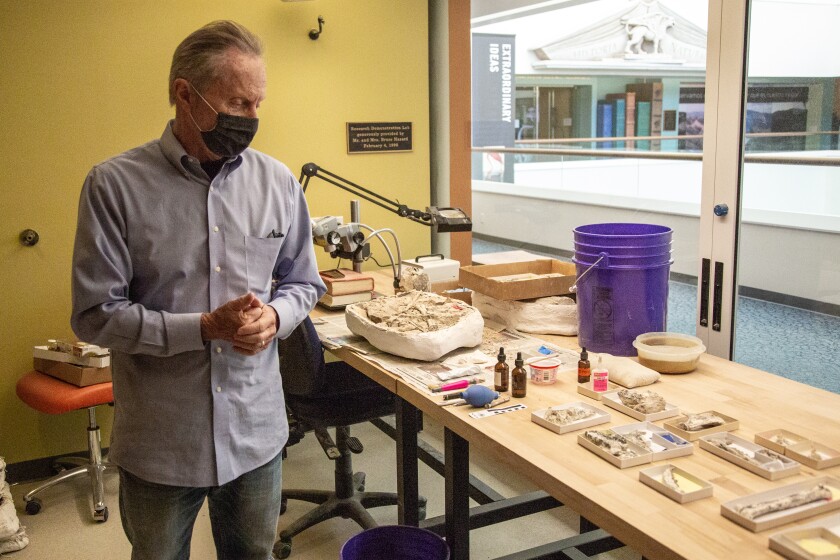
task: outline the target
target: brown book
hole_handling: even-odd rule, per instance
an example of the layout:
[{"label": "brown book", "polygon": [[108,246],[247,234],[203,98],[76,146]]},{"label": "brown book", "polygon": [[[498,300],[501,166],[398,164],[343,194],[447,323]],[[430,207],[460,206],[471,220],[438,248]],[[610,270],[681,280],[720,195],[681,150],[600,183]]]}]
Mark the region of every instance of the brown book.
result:
[{"label": "brown book", "polygon": [[[662,82],[652,82],[650,83],[645,83],[627,84],[626,91],[636,93],[636,102],[650,102],[650,117],[649,136],[661,136],[662,132],[663,106],[663,86]],[[657,151],[660,147],[660,141],[650,141],[650,148]]]},{"label": "brown book", "polygon": [[327,293],[334,296],[369,291],[374,289],[374,278],[368,274],[356,272],[351,269],[340,268],[321,271],[319,273],[327,288]]},{"label": "brown book", "polygon": [[352,293],[341,295],[324,294],[319,300],[320,305],[330,310],[342,309],[347,305],[354,303],[368,301],[372,299],[373,291],[364,291],[362,292]]},{"label": "brown book", "polygon": [[[636,96],[635,92],[627,92],[625,95],[626,102],[625,115],[625,132],[626,136],[631,137],[636,135]],[[635,145],[633,141],[628,141],[625,146],[629,149],[634,149]]]}]

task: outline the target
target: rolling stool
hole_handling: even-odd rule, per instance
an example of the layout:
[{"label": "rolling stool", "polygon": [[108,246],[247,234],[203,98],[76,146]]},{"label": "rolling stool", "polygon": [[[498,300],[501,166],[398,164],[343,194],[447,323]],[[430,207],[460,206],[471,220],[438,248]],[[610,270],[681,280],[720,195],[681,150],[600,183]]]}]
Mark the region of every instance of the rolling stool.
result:
[{"label": "rolling stool", "polygon": [[79,387],[36,371],[31,371],[17,381],[16,392],[21,400],[33,409],[49,414],[60,414],[86,408],[88,412],[88,443],[89,459],[69,457],[58,459],[57,465],[68,463],[81,465],[61,472],[27,493],[23,498],[26,512],[31,515],[37,514],[41,509],[41,501],[34,496],[40,492],[61,482],[86,474],[90,477],[93,497],[93,519],[104,523],[108,518],[108,509],[104,502],[103,473],[106,468],[115,469],[115,466],[102,459],[99,428],[96,422],[95,407],[113,402],[112,382],[96,384],[84,387]]}]

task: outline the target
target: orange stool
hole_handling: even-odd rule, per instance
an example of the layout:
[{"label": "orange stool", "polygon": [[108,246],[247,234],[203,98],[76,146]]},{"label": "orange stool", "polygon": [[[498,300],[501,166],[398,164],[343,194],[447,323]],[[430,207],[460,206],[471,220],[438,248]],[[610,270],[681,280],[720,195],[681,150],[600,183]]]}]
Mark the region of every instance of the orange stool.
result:
[{"label": "orange stool", "polygon": [[114,469],[115,466],[102,459],[99,428],[96,422],[95,407],[113,402],[112,382],[96,384],[85,387],[78,387],[37,371],[30,371],[17,382],[16,393],[21,400],[33,409],[49,414],[60,414],[85,408],[88,410],[88,443],[89,459],[68,457],[59,460],[58,464],[68,463],[81,465],[61,472],[29,492],[24,497],[25,509],[29,515],[36,515],[41,509],[41,501],[34,496],[42,491],[59,483],[85,474],[89,475],[92,487],[93,499],[93,517],[96,521],[105,522],[108,518],[108,509],[104,502],[103,474],[106,469]]}]

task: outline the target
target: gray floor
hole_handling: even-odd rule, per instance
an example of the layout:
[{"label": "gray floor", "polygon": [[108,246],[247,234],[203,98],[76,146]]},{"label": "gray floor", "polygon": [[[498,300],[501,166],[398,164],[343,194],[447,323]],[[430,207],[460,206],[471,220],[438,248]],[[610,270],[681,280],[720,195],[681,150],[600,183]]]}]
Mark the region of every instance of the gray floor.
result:
[{"label": "gray floor", "polygon": [[[110,518],[106,523],[94,523],[90,517],[89,483],[83,478],[50,490],[43,494],[43,509],[38,515],[30,516],[23,511],[22,496],[31,488],[32,483],[11,487],[21,523],[26,526],[31,545],[6,557],[16,560],[42,560],[48,558],[67,560],[113,560],[130,558],[130,549],[120,524],[117,501],[118,479],[116,475],[107,475],[106,487]],[[471,532],[471,559],[490,559],[573,535],[579,521],[578,516],[566,508],[557,509]],[[395,442],[370,423],[353,426],[353,433],[365,444],[365,452],[354,457],[354,467],[367,473],[367,490],[393,491],[396,487]],[[288,487],[329,488],[333,483],[332,463],[326,458],[312,434],[290,449],[288,458],[284,463],[284,484]],[[338,559],[340,549],[345,541],[360,531],[354,522],[339,518],[318,525],[304,532],[293,540],[292,560],[315,560]],[[495,459],[473,452],[471,456],[471,472],[506,496],[514,496],[536,489],[531,483]],[[428,498],[428,516],[443,515],[443,478],[424,465],[420,465],[420,492]],[[192,539],[192,558],[203,560],[215,558],[206,506],[200,513]],[[426,419],[422,438],[442,450],[442,429]],[[290,501],[287,513],[280,518],[280,529],[309,509],[312,505]],[[379,524],[396,524],[396,507],[384,507],[370,510]],[[639,555],[624,547],[598,558],[621,560],[638,559]]]},{"label": "gray floor", "polygon": [[[840,393],[840,317],[820,313],[741,296],[739,300],[734,361],[823,389]],[[669,286],[667,331],[695,335],[697,301],[696,286],[672,281]],[[519,249],[520,247],[500,244],[479,239],[473,237],[473,254],[479,254]],[[547,252],[528,250],[547,257],[562,258]]]}]

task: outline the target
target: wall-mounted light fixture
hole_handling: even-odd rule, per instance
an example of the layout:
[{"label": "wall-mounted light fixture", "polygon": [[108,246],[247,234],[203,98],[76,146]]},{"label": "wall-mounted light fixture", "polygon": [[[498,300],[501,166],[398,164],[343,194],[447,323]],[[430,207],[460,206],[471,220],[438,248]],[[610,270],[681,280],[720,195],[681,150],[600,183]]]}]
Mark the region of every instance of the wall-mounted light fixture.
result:
[{"label": "wall-mounted light fixture", "polygon": [[318,30],[314,29],[314,28],[309,31],[308,35],[311,40],[317,40],[322,32],[325,21],[322,16],[318,16]]}]

